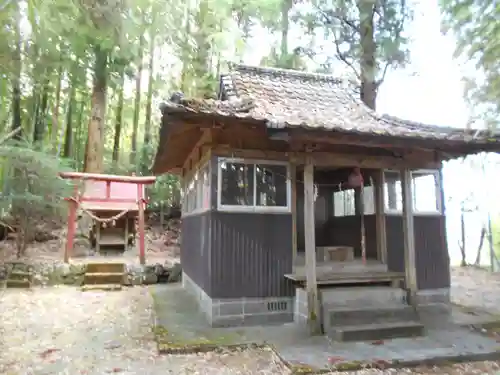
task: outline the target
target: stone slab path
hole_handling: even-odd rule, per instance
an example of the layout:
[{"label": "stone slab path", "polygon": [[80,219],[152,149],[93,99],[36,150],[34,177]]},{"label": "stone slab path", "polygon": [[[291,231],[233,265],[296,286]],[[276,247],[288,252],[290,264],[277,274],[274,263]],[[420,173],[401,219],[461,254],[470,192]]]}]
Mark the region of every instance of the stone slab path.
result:
[{"label": "stone slab path", "polygon": [[136,287],[117,292],[83,292],[73,287],[54,287],[50,288],[36,288],[31,291],[9,290],[0,290],[0,374],[11,375],[38,375],[61,374],[76,375],[80,374],[99,375],[111,373],[148,375],[181,374],[287,374],[287,370],[271,351],[261,350],[249,350],[219,354],[211,353],[196,355],[158,356],[152,333],[152,298],[147,287]]},{"label": "stone slab path", "polygon": [[311,337],[293,323],[262,327],[262,326],[230,328],[210,328],[201,314],[197,312],[194,300],[179,284],[169,284],[152,287],[157,324],[170,333],[173,343],[178,344],[208,341],[221,342],[227,345],[246,343],[270,344],[275,347],[281,358],[289,362],[317,369],[329,369],[334,365],[356,362],[375,363],[420,362],[439,358],[452,360],[460,356],[483,356],[500,350],[500,344],[495,340],[465,328],[447,326],[443,329],[429,329],[425,337],[392,339],[381,342],[366,342],[344,343],[334,342],[325,337]]}]

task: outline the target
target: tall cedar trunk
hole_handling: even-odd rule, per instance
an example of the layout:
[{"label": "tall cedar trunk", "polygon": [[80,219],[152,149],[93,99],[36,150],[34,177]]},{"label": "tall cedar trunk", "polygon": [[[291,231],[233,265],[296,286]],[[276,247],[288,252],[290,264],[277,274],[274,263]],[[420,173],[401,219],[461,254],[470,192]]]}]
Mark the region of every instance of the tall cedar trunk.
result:
[{"label": "tall cedar trunk", "polygon": [[114,138],[113,147],[112,160],[115,165],[118,163],[119,157],[120,143],[122,126],[122,122],[124,102],[124,92],[125,74],[125,70],[126,69],[122,68],[120,82],[118,90],[118,101],[116,109],[115,120]]},{"label": "tall cedar trunk", "polygon": [[184,15],[185,19],[184,32],[185,37],[182,49],[182,68],[181,73],[180,84],[181,92],[187,93],[188,82],[187,78],[188,76],[190,57],[187,49],[189,44],[189,38],[191,34],[190,9],[189,4],[190,2],[186,2],[185,14]]},{"label": "tall cedar trunk", "polygon": [[143,155],[142,156],[143,173],[145,174],[147,171],[149,160],[149,150],[151,139],[151,127],[152,105],[154,70],[155,39],[152,31],[150,37],[151,39],[150,52],[148,68],[149,69],[148,86],[146,108],[145,116],[144,137]]},{"label": "tall cedar trunk", "polygon": [[[21,57],[22,39],[20,30],[21,12],[18,5],[14,9],[15,15],[13,18],[15,34],[15,46],[12,53],[12,57],[13,71],[11,83],[12,87],[12,130],[14,130],[22,128],[21,117],[21,66],[22,62]],[[22,130],[17,132],[14,138],[20,140],[22,136]]]},{"label": "tall cedar trunk", "polygon": [[70,94],[69,94],[67,111],[66,122],[66,127],[65,131],[64,144],[63,157],[68,158],[72,157],[73,141],[72,137],[73,133],[73,115],[75,104],[74,100],[75,92],[75,83],[71,82]]},{"label": "tall cedar trunk", "polygon": [[370,108],[375,110],[376,106],[377,91],[376,72],[376,46],[374,30],[374,23],[375,5],[373,1],[363,0],[358,0],[358,7],[360,19],[360,33],[361,55],[360,63],[361,83],[361,100]]},{"label": "tall cedar trunk", "polygon": [[131,146],[130,163],[137,168],[137,151],[138,145],[137,141],[140,110],[141,90],[142,69],[143,49],[145,40],[142,35],[140,39],[139,50],[139,57],[137,65],[137,70],[135,82],[136,84],[135,91],[136,89],[134,105],[133,124],[132,139]]},{"label": "tall cedar trunk", "polygon": [[91,115],[88,127],[88,135],[84,163],[84,171],[90,173],[102,173],[104,170],[104,154],[104,125],[106,109],[107,83],[107,52],[98,45],[94,48],[95,54],[94,75],[91,102]]},{"label": "tall cedar trunk", "polygon": [[211,24],[209,12],[211,11],[208,0],[200,0],[199,7],[195,19],[197,28],[194,34],[194,38],[197,47],[193,64],[193,70],[196,81],[196,89],[195,96],[200,97],[205,97],[210,96],[211,92],[210,82],[208,81],[210,70],[209,71],[210,55],[210,40],[209,42],[210,31],[213,30],[215,25]]},{"label": "tall cedar trunk", "polygon": [[[41,97],[40,104],[37,112],[33,135],[33,143],[42,143],[45,133],[46,125],[46,119],[48,102],[49,86],[50,82],[49,82],[48,78],[44,78],[44,80]],[[44,75],[48,75],[46,71]]]},{"label": "tall cedar trunk", "polygon": [[80,98],[80,108],[78,112],[77,129],[78,129],[75,136],[74,145],[76,145],[74,154],[75,160],[76,169],[79,169],[81,162],[82,158],[82,152],[81,145],[83,144],[82,140],[84,131],[84,121],[83,117],[85,109],[86,103],[85,98]]},{"label": "tall cedar trunk", "polygon": [[281,34],[280,59],[282,64],[285,64],[288,59],[288,41],[289,27],[290,29],[289,22],[289,13],[291,9],[293,4],[292,0],[282,0],[282,5]]},{"label": "tall cedar trunk", "polygon": [[55,149],[57,146],[57,141],[59,129],[59,112],[61,96],[61,87],[63,75],[63,56],[61,51],[59,63],[57,71],[57,78],[55,93],[55,98],[52,110],[52,120],[51,139],[51,143]]}]

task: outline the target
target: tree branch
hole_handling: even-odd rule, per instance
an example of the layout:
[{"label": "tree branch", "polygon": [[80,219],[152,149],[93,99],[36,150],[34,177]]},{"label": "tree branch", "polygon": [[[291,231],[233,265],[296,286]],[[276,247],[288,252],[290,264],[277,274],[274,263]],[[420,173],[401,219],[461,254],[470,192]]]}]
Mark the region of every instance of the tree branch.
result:
[{"label": "tree branch", "polygon": [[361,76],[354,65],[353,61],[349,61],[346,56],[345,54],[340,51],[340,44],[338,40],[337,36],[333,30],[332,29],[332,33],[334,36],[334,42],[336,50],[336,53],[339,59],[349,67],[352,69],[355,75],[358,80],[361,80]]},{"label": "tree branch", "polygon": [[7,6],[9,6],[12,1],[13,0],[6,0],[2,3],[4,4],[0,4],[0,12],[4,10]]},{"label": "tree branch", "polygon": [[382,72],[382,74],[380,78],[375,82],[377,89],[382,84],[384,80],[389,67],[392,65],[392,61],[387,61]]},{"label": "tree branch", "polygon": [[333,24],[333,22],[331,18],[333,18],[348,26],[354,30],[354,31],[359,32],[359,27],[353,20],[349,20],[345,17],[340,16],[332,12],[331,13],[326,11],[322,9],[321,10],[319,6],[315,5],[314,6],[315,10],[319,12],[320,14],[324,19],[326,24],[329,25]]},{"label": "tree branch", "polygon": [[21,128],[16,128],[4,136],[3,135],[0,139],[0,145],[2,144],[13,137],[14,136],[21,131]]}]

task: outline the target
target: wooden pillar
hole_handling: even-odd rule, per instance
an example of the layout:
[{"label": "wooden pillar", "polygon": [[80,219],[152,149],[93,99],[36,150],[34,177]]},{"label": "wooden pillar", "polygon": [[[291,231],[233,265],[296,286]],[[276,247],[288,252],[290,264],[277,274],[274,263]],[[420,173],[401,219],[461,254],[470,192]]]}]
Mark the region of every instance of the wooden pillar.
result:
[{"label": "wooden pillar", "polygon": [[145,205],[146,201],[143,195],[143,184],[137,184],[138,208],[138,234],[139,244],[138,242],[139,250],[139,259],[141,265],[145,265],[145,213],[144,215]]},{"label": "wooden pillar", "polygon": [[297,180],[296,175],[297,169],[296,164],[292,163],[291,162],[290,167],[291,199],[292,224],[292,266],[293,270],[295,270],[297,255],[297,193],[296,189],[297,183],[296,185]]},{"label": "wooden pillar", "polygon": [[374,195],[375,203],[376,230],[377,246],[377,252],[378,260],[382,262],[383,264],[387,264],[387,243],[386,222],[386,218],[384,210],[385,206],[384,175],[384,170],[377,170],[375,177]]},{"label": "wooden pillar", "polygon": [[[126,252],[128,251],[129,227],[129,220],[128,213],[126,213],[124,217],[125,228],[124,229],[124,241],[125,239],[124,247],[124,251]],[[163,230],[163,225],[162,228]]]},{"label": "wooden pillar", "polygon": [[101,232],[101,227],[102,223],[96,220],[94,220],[96,231],[95,235],[96,239],[96,252],[98,256],[100,254],[100,250]]},{"label": "wooden pillar", "polygon": [[308,322],[311,334],[320,334],[321,332],[319,301],[317,289],[316,268],[315,220],[314,209],[314,166],[311,158],[307,156],[304,169],[304,208],[305,242],[305,255],[306,277],[307,296],[308,306]]},{"label": "wooden pillar", "polygon": [[411,172],[408,168],[401,170],[401,180],[403,204],[403,229],[404,245],[405,267],[405,275],[406,287],[408,294],[408,301],[411,305],[416,306],[417,284],[416,262],[415,245],[414,219],[413,208],[413,197]]},{"label": "wooden pillar", "polygon": [[80,196],[79,192],[78,183],[74,182],[73,196],[72,199],[67,199],[69,203],[68,218],[68,224],[66,244],[64,254],[64,262],[68,264],[73,248],[76,229],[77,212],[78,210]]}]

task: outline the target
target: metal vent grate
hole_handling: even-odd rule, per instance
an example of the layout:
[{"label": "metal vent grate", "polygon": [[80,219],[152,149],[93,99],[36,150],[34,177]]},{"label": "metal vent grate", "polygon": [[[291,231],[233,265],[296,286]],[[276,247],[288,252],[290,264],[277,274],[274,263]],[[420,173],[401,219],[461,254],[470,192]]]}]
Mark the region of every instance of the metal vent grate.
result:
[{"label": "metal vent grate", "polygon": [[267,307],[268,311],[282,311],[287,310],[288,304],[288,302],[286,301],[279,301],[275,302],[269,302],[267,303]]}]

